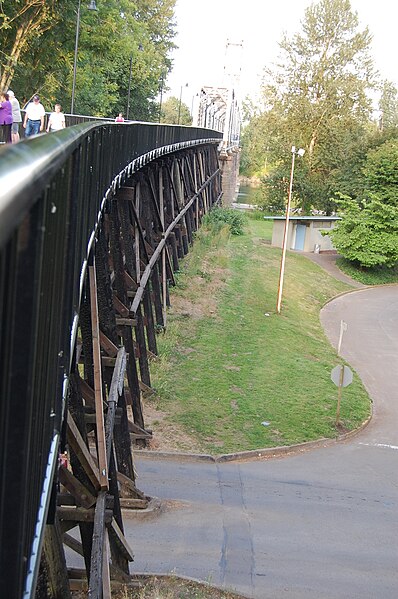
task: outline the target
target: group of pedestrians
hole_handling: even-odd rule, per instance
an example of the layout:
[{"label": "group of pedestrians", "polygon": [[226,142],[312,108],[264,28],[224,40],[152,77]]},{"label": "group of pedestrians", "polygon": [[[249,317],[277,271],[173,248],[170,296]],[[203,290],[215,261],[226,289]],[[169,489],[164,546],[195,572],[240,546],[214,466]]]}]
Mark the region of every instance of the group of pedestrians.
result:
[{"label": "group of pedestrians", "polygon": [[[7,92],[0,92],[0,126],[3,132],[3,138],[6,143],[15,143],[19,141],[19,127],[22,120],[20,105],[12,89]],[[30,102],[26,105],[23,126],[25,130],[25,137],[30,137],[44,131],[45,121],[45,110],[38,95],[34,95]],[[55,104],[54,110],[49,116],[46,129],[47,132],[54,132],[65,128],[65,117],[62,111],[60,104]]]}]

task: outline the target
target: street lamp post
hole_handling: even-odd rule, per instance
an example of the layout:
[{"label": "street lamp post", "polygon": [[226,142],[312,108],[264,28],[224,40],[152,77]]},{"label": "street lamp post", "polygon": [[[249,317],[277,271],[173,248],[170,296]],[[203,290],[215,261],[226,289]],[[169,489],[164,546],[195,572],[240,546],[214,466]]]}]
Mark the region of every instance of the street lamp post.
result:
[{"label": "street lamp post", "polygon": [[[80,25],[80,20],[81,0],[79,0],[78,3],[77,17],[76,26],[75,47],[74,52],[73,80],[72,87],[71,108],[70,112],[72,115],[74,110],[75,92],[76,82],[77,60],[78,48]],[[92,11],[98,11],[95,0],[91,0],[90,4],[87,8]]]},{"label": "street lamp post", "polygon": [[[177,124],[180,124],[181,107],[182,99],[182,95],[183,85],[181,85],[180,92],[179,102],[178,109],[178,117]],[[188,87],[188,83],[187,84],[186,82],[185,87]]]},{"label": "street lamp post", "polygon": [[[129,71],[128,94],[127,100],[126,119],[127,120],[129,119],[130,105],[131,86],[132,76],[132,70],[133,58],[132,54],[130,58]],[[138,49],[139,51],[143,51],[143,48],[141,44],[139,44]]]},{"label": "street lamp post", "polygon": [[284,227],[284,232],[282,246],[282,251],[278,289],[277,305],[276,309],[278,314],[280,314],[281,308],[282,295],[284,278],[285,262],[286,254],[289,223],[290,209],[292,193],[294,171],[295,159],[295,155],[302,157],[306,151],[302,149],[296,150],[295,146],[292,146],[291,153],[292,151],[292,160],[290,180],[288,199],[286,209],[286,215]]},{"label": "street lamp post", "polygon": [[164,80],[164,76],[162,73],[160,84],[160,92],[159,111],[159,123],[161,123],[162,109],[163,94]]}]

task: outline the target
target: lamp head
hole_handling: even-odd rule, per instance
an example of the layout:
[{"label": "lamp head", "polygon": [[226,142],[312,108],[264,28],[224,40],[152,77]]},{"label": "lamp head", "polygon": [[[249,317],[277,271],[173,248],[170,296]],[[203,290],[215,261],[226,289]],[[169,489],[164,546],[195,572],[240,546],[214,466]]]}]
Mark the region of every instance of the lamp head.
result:
[{"label": "lamp head", "polygon": [[98,9],[96,5],[96,4],[95,0],[91,0],[90,3],[87,8],[92,11],[97,11]]},{"label": "lamp head", "polygon": [[297,153],[299,157],[303,157],[305,153],[305,150],[301,148],[300,148]]}]

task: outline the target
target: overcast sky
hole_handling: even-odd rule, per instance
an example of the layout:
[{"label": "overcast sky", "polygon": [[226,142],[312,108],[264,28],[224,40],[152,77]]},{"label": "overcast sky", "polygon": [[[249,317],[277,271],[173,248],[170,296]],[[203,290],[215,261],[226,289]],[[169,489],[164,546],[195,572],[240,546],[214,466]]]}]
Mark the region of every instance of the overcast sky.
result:
[{"label": "overcast sky", "polygon": [[[230,49],[236,51],[235,62],[241,61],[240,91],[242,97],[248,95],[255,96],[260,87],[262,68],[272,62],[278,54],[278,44],[284,31],[290,34],[301,31],[300,22],[303,18],[305,9],[313,2],[309,0],[208,0],[177,0],[176,7],[177,34],[176,43],[180,48],[173,52],[174,68],[167,82],[171,89],[167,94],[179,97],[182,85],[182,101],[189,106],[193,96],[203,85],[222,86],[224,69],[228,60],[226,56],[226,44],[230,41]],[[398,34],[398,6],[390,0],[351,0],[351,7],[358,12],[361,26],[368,25],[373,36],[372,53],[377,67],[383,78],[391,80],[398,86],[397,44]]]}]

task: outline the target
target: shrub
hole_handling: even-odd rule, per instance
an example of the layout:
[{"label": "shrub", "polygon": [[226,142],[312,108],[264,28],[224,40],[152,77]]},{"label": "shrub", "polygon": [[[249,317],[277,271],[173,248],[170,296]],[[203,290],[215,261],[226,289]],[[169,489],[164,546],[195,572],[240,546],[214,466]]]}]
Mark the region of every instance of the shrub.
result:
[{"label": "shrub", "polygon": [[207,227],[211,227],[217,230],[221,230],[227,224],[232,235],[242,235],[244,231],[245,215],[235,209],[219,207],[214,207],[203,219],[203,225]]}]

